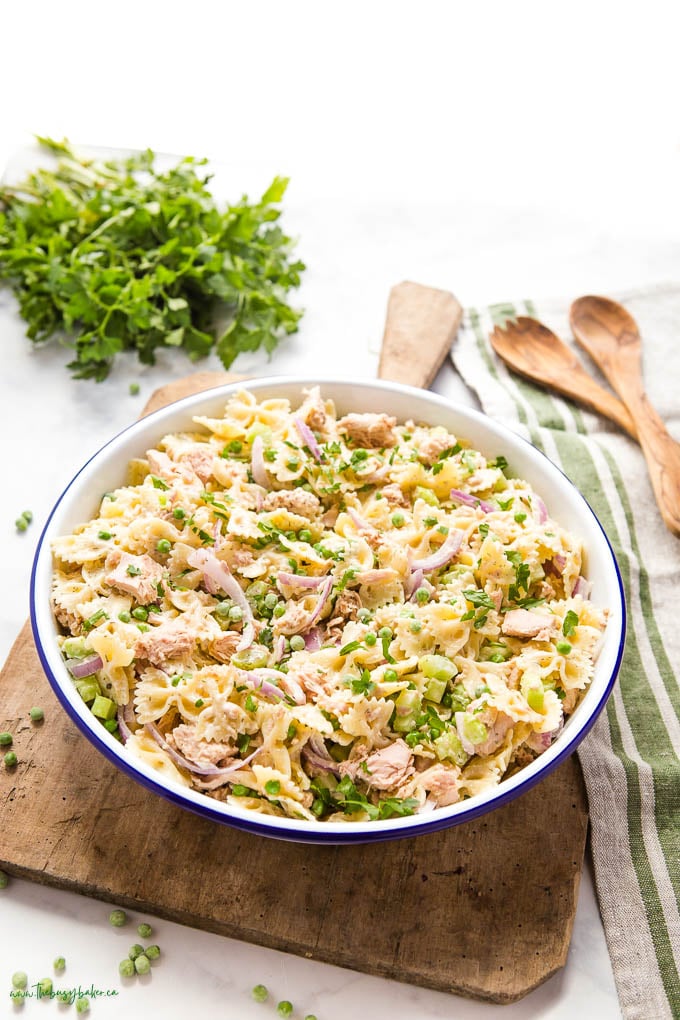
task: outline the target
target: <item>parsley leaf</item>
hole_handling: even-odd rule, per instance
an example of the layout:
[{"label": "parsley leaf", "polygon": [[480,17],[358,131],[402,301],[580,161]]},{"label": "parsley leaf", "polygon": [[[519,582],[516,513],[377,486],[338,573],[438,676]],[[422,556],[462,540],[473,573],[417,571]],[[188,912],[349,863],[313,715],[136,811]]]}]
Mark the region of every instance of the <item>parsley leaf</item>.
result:
[{"label": "parsley leaf", "polygon": [[302,313],[287,304],[288,291],[299,286],[304,264],[293,257],[294,242],[278,225],[288,178],[277,177],[259,200],[251,202],[245,197],[221,210],[207,187],[211,175],[201,170],[206,161],[187,157],[166,171],[157,168],[151,150],[127,158],[102,161],[79,156],[67,142],[37,139],[55,157],[51,169],[38,169],[17,186],[0,186],[0,281],[13,287],[31,341],[39,344],[66,333],[75,356],[68,366],[75,378],[104,380],[122,350],[135,350],[142,363],[153,364],[158,348],[181,348],[192,361],[206,356],[214,347],[227,369],[241,352],[264,348],[270,355],[282,338],[296,331]]}]

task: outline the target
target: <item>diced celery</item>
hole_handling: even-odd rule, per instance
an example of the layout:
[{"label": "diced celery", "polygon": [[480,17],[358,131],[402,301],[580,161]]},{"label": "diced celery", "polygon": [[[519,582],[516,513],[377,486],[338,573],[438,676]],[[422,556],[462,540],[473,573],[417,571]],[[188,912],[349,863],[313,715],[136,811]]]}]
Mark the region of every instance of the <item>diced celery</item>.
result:
[{"label": "diced celery", "polygon": [[446,680],[432,678],[428,680],[424,688],[424,695],[425,699],[438,703],[440,703],[444,694],[445,693],[448,681]]},{"label": "diced celery", "polygon": [[543,712],[544,706],[544,691],[545,690],[533,687],[527,692],[527,702],[530,708],[537,712]]},{"label": "diced celery", "polygon": [[438,758],[441,760],[447,759],[451,760],[460,766],[464,765],[470,756],[464,750],[460,738],[455,730],[448,729],[433,741],[433,745]]},{"label": "diced celery", "polygon": [[480,720],[472,716],[466,715],[463,721],[463,732],[466,738],[471,743],[475,745],[483,743],[488,738],[488,730],[485,724]]},{"label": "diced celery", "polygon": [[404,733],[409,732],[415,727],[418,714],[419,714],[422,702],[422,698],[420,694],[417,690],[406,689],[401,691],[396,699],[396,711],[392,725],[395,731]]},{"label": "diced celery", "polygon": [[419,668],[427,678],[438,680],[449,681],[458,674],[458,668],[448,657],[441,655],[433,654],[429,654],[421,657],[419,661]]},{"label": "diced celery", "polygon": [[95,677],[87,677],[87,678],[74,680],[74,684],[82,699],[87,703],[92,702],[97,696],[101,694],[101,689],[97,680]]},{"label": "diced celery", "polygon": [[464,711],[470,703],[472,699],[468,694],[463,685],[459,683],[454,686],[452,694],[452,699],[451,708],[453,712]]},{"label": "diced celery", "polygon": [[501,662],[506,661],[511,657],[512,653],[511,649],[503,642],[497,642],[487,641],[481,651],[481,657],[483,661]]},{"label": "diced celery", "polygon": [[246,437],[249,443],[252,443],[253,439],[258,435],[262,436],[263,444],[266,446],[270,445],[272,441],[272,432],[270,427],[260,422],[256,422],[247,430]]},{"label": "diced celery", "polygon": [[259,645],[254,645],[249,648],[243,650],[235,654],[231,660],[231,664],[241,669],[250,670],[258,668],[266,667],[269,660],[269,653],[266,647]]},{"label": "diced celery", "polygon": [[105,721],[111,719],[116,715],[117,707],[115,703],[110,699],[101,695],[97,695],[91,707],[92,714]]},{"label": "diced celery", "polygon": [[439,506],[439,500],[435,493],[430,489],[423,486],[416,486],[414,490],[414,499],[420,498],[431,506]]},{"label": "diced celery", "polygon": [[84,639],[80,637],[76,638],[72,637],[66,639],[63,643],[61,650],[67,658],[83,658],[87,656],[90,651],[86,646]]}]

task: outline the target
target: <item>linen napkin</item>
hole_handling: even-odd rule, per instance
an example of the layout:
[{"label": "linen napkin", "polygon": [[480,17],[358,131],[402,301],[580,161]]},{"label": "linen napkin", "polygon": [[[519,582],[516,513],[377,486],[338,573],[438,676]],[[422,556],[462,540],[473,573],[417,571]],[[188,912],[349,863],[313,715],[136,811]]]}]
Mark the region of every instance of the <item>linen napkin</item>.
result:
[{"label": "linen napkin", "polygon": [[[520,314],[535,315],[567,341],[572,337],[568,323],[569,301],[523,302],[468,310],[452,355],[456,369],[478,396],[484,411],[514,429],[547,454],[584,494],[602,523],[615,551],[624,583],[628,617],[628,635],[619,678],[609,702],[578,751],[587,789],[597,893],[622,1011],[626,1020],[665,1020],[680,1015],[680,541],[667,531],[658,512],[642,454],[637,444],[610,422],[524,380],[507,369],[495,355],[487,339],[492,327]],[[680,286],[668,285],[619,296],[636,319],[642,333],[645,382],[650,395],[676,439],[680,439],[680,335]],[[595,367],[579,352],[595,376]]]}]

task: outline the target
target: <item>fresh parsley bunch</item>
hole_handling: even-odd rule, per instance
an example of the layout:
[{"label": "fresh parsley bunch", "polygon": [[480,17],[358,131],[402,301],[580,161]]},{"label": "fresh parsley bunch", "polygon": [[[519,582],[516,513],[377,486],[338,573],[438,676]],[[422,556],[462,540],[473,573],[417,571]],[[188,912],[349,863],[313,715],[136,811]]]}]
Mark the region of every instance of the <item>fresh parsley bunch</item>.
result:
[{"label": "fresh parsley bunch", "polygon": [[220,211],[207,187],[211,176],[198,172],[206,161],[186,158],[167,171],[156,170],[151,150],[125,159],[101,161],[80,157],[68,143],[39,138],[39,142],[58,157],[55,168],[38,170],[17,186],[0,186],[0,279],[14,288],[30,339],[39,344],[57,335],[76,351],[68,366],[76,378],[103,380],[111,370],[117,352],[135,349],[142,363],[153,364],[158,347],[182,347],[192,361],[206,356],[214,346],[227,369],[240,352],[264,348],[270,355],[281,338],[296,331],[302,312],[288,305],[288,292],[299,285],[304,263],[293,258],[294,241],[277,224],[288,179],[277,176],[258,202],[249,202],[246,197]]}]

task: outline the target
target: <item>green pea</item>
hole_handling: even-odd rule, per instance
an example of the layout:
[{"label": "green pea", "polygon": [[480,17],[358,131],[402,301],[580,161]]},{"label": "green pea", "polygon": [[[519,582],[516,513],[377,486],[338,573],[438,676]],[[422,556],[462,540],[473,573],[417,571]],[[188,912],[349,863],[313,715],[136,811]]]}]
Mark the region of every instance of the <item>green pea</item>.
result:
[{"label": "green pea", "polygon": [[139,606],[133,609],[131,614],[133,618],[139,621],[145,622],[148,618],[148,609],[144,606]]},{"label": "green pea", "polygon": [[29,510],[25,510],[21,512],[21,516],[29,525],[33,519],[33,512]]},{"label": "green pea", "polygon": [[71,993],[66,990],[57,992],[56,996],[57,1002],[69,1004],[71,1000]]},{"label": "green pea", "polygon": [[364,640],[366,645],[369,647],[375,646],[377,640],[376,634],[372,632],[368,632],[366,635]]},{"label": "green pea", "polygon": [[427,590],[423,587],[418,589],[416,595],[416,599],[417,603],[423,605],[429,601],[429,594]]},{"label": "green pea", "polygon": [[177,507],[173,509],[173,518],[177,520],[181,520],[186,517],[186,513],[181,507]]},{"label": "green pea", "polygon": [[240,621],[243,616],[243,611],[239,606],[233,605],[229,612],[229,618],[233,621]]},{"label": "green pea", "polygon": [[383,675],[384,681],[388,683],[396,682],[398,680],[398,676],[397,672],[393,669],[387,668]]},{"label": "green pea", "polygon": [[357,616],[358,620],[365,623],[369,622],[372,618],[372,613],[367,607],[363,607],[358,611]]},{"label": "green pea", "polygon": [[131,621],[131,613],[125,609],[118,614],[118,618],[121,622],[128,623]]},{"label": "green pea", "polygon": [[421,621],[417,620],[411,620],[409,625],[411,633],[419,633],[422,629],[422,625]]},{"label": "green pea", "polygon": [[566,656],[571,652],[572,648],[571,643],[561,641],[556,643],[556,650],[561,654]]},{"label": "green pea", "polygon": [[405,519],[404,514],[398,511],[392,515],[391,520],[393,526],[397,528],[401,528],[405,523]]},{"label": "green pea", "polygon": [[317,1020],[316,1016],[312,1014],[309,1014],[305,1015],[304,1020]]},{"label": "green pea", "polygon": [[4,763],[7,768],[10,768],[16,766],[18,762],[17,754],[11,750],[4,755]]},{"label": "green pea", "polygon": [[268,609],[272,609],[277,605],[279,600],[278,596],[275,593],[271,592],[265,596],[264,600],[264,604]]},{"label": "green pea", "polygon": [[161,539],[156,543],[156,548],[157,552],[164,555],[170,553],[172,546],[169,540],[165,539]]},{"label": "green pea", "polygon": [[143,954],[145,951],[143,946],[139,944],[135,944],[130,947],[128,954],[129,959],[133,961],[139,956]]},{"label": "green pea", "polygon": [[293,1006],[291,1002],[287,1000],[283,1000],[278,1003],[277,1008],[277,1012],[279,1016],[284,1017],[290,1017],[293,1012]]},{"label": "green pea", "polygon": [[141,975],[148,974],[150,970],[150,962],[148,957],[143,953],[135,958],[134,965],[136,973]]},{"label": "green pea", "polygon": [[53,983],[50,977],[41,979],[38,983],[38,989],[39,997],[44,996],[49,996],[53,989]]},{"label": "green pea", "polygon": [[264,984],[258,984],[254,986],[251,992],[252,998],[256,1001],[261,1003],[265,1002],[268,998],[268,990]]},{"label": "green pea", "polygon": [[298,534],[298,538],[300,541],[309,543],[311,541],[312,537],[311,531],[308,529],[301,529]]},{"label": "green pea", "polygon": [[305,643],[304,638],[300,635],[293,635],[290,639],[290,644],[291,650],[296,651],[302,651],[305,647]]},{"label": "green pea", "polygon": [[150,960],[155,960],[159,958],[161,954],[160,947],[154,944],[147,947],[145,951],[146,957]]},{"label": "green pea", "polygon": [[284,615],[285,611],[286,611],[286,607],[284,603],[278,602],[276,606],[274,607],[273,612],[273,617],[279,618]]},{"label": "green pea", "polygon": [[9,883],[9,877],[7,873],[3,871],[0,871],[0,889],[3,889],[7,887]]},{"label": "green pea", "polygon": [[41,722],[44,718],[44,712],[42,708],[38,707],[32,707],[29,712],[29,716],[33,722]]},{"label": "green pea", "polygon": [[75,1007],[77,1014],[83,1014],[89,1012],[90,1006],[90,1000],[86,997],[81,997],[76,1000]]},{"label": "green pea", "polygon": [[215,615],[223,619],[228,619],[231,609],[234,608],[232,603],[228,599],[219,603],[215,608]]},{"label": "green pea", "polygon": [[129,393],[132,397],[138,395],[140,391],[140,387],[139,383],[135,382],[131,382],[129,385]]},{"label": "green pea", "polygon": [[98,532],[98,539],[105,541],[110,540],[112,536],[110,532],[103,530]]},{"label": "green pea", "polygon": [[393,636],[392,629],[384,625],[378,632],[378,638],[384,639],[391,640]]},{"label": "green pea", "polygon": [[152,927],[147,923],[143,923],[138,926],[137,930],[140,937],[147,939],[152,935]]},{"label": "green pea", "polygon": [[13,741],[13,737],[11,733],[6,731],[0,733],[0,746],[10,746]]},{"label": "green pea", "polygon": [[11,979],[13,987],[17,989],[26,989],[28,980],[26,972],[18,971],[13,974]]},{"label": "green pea", "polygon": [[126,958],[119,963],[119,974],[123,977],[129,978],[134,976],[135,972],[135,964],[130,958]]},{"label": "green pea", "polygon": [[121,909],[114,909],[109,916],[109,923],[115,927],[120,927],[126,924],[127,920],[127,915],[125,911]]},{"label": "green pea", "polygon": [[53,969],[57,972],[61,972],[65,969],[66,965],[65,958],[62,956],[58,956],[53,962]]}]

